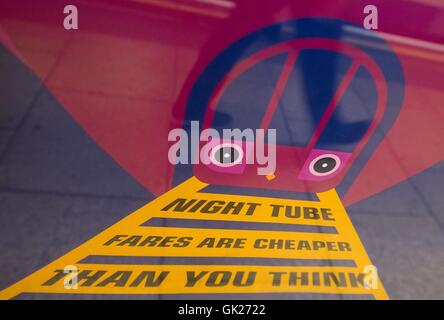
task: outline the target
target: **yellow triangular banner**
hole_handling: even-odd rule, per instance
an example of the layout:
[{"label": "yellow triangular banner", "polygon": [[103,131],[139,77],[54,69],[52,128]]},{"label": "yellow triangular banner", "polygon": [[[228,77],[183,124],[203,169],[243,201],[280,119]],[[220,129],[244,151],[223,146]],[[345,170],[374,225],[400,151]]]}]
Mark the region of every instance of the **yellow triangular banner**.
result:
[{"label": "yellow triangular banner", "polygon": [[387,294],[335,190],[317,193],[318,201],[295,200],[199,192],[208,186],[193,177],[144,206],[96,236],[50,264],[0,292],[0,299],[11,299],[23,293],[92,294],[173,294],[302,293],[316,293],[358,295],[370,295],[377,299],[388,299]]}]

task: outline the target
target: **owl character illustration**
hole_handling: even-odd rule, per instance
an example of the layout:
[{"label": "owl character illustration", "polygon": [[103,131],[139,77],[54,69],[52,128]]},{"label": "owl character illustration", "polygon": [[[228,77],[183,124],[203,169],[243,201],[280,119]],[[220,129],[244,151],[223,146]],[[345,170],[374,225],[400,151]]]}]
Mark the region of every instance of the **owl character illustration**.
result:
[{"label": "owl character illustration", "polygon": [[[397,57],[385,40],[359,26],[335,19],[308,18],[292,20],[267,27],[244,37],[223,51],[210,62],[195,83],[186,104],[186,120],[200,121],[203,130],[210,128],[218,130],[222,135],[223,129],[236,129],[240,131],[262,129],[266,131],[273,128],[276,133],[275,141],[264,136],[265,146],[257,146],[258,140],[246,137],[242,139],[216,139],[202,144],[201,148],[207,146],[207,162],[192,165],[192,172],[199,179],[209,184],[302,192],[319,192],[334,188],[345,190],[351,185],[377,146],[387,133],[400,111],[403,98],[403,72]],[[257,161],[247,162],[248,156],[254,159],[258,147],[262,151],[275,150],[273,170],[259,175],[257,170],[265,165]]]}]

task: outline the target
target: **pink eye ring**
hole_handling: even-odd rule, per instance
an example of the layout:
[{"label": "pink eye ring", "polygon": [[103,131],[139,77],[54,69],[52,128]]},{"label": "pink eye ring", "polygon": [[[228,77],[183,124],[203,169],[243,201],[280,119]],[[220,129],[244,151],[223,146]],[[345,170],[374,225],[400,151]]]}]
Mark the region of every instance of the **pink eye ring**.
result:
[{"label": "pink eye ring", "polygon": [[219,167],[226,168],[234,166],[242,163],[243,158],[244,154],[242,147],[238,145],[230,143],[222,143],[212,148],[210,155],[210,159],[211,163]]},{"label": "pink eye ring", "polygon": [[341,159],[337,155],[333,154],[322,154],[313,159],[310,163],[308,168],[310,173],[315,176],[321,177],[333,174],[335,172],[340,168],[341,164]]}]

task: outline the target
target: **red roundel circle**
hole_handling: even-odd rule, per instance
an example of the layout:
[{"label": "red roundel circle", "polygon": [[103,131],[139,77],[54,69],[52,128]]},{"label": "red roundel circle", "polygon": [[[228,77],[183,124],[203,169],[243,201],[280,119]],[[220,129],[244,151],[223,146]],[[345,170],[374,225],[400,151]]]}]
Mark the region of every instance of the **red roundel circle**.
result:
[{"label": "red roundel circle", "polygon": [[[299,27],[293,35],[276,36],[267,46],[259,36],[245,43],[239,53],[239,44],[236,56],[228,49],[215,59],[197,82],[188,102],[187,112],[193,114],[193,100],[199,100],[199,108],[204,109],[201,113],[202,129],[215,128],[222,135],[224,129],[255,130],[276,129],[276,143],[265,142],[265,158],[258,159],[258,135],[246,137],[240,141],[222,139],[209,142],[209,164],[200,163],[193,166],[193,173],[201,180],[211,184],[296,191],[322,191],[338,186],[357,163],[361,167],[372,152],[362,152],[368,147],[374,148],[388,129],[399,112],[401,97],[400,93],[390,95],[390,68],[402,82],[402,70],[396,57],[387,45],[378,49],[377,45],[385,44],[382,40],[367,36],[368,43],[364,46],[360,44],[363,36],[345,42],[346,34],[320,32],[330,36],[308,37]],[[196,92],[203,77],[207,82],[205,94]],[[269,169],[259,174],[259,168]],[[224,63],[228,70],[222,71]],[[368,142],[377,135],[372,144]],[[275,159],[270,150],[275,150]],[[202,141],[201,148],[207,144]],[[391,103],[390,110],[386,107]],[[354,177],[358,171],[354,170]]]}]

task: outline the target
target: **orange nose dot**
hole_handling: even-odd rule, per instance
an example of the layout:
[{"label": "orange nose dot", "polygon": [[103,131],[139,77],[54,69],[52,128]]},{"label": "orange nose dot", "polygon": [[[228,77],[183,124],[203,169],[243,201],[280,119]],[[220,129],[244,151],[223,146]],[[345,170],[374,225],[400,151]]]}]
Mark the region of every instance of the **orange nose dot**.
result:
[{"label": "orange nose dot", "polygon": [[276,178],[275,174],[274,173],[270,173],[272,174],[269,174],[264,177],[268,178],[266,179],[270,181]]}]

